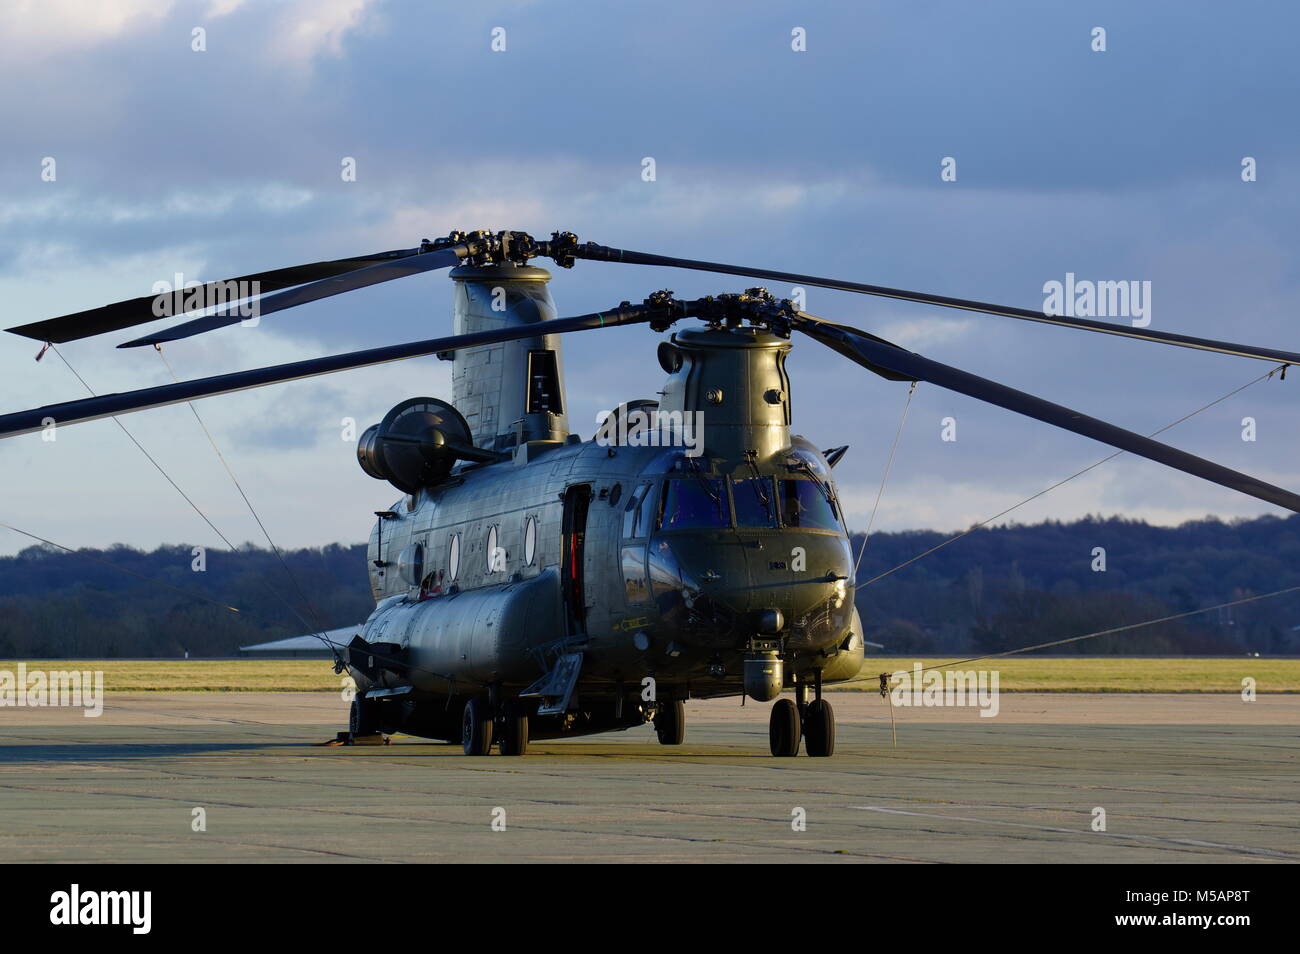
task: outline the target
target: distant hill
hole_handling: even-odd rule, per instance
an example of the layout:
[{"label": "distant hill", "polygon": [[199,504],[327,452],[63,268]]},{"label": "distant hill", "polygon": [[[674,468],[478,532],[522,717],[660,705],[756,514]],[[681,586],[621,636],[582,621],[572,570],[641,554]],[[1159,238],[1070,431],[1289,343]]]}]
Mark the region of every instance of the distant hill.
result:
[{"label": "distant hill", "polygon": [[[978,530],[859,591],[858,603],[869,638],[897,654],[995,651],[1070,637],[1300,584],[1300,517],[1231,521],[1203,520],[1168,529],[1113,517]],[[190,546],[169,546],[146,552],[122,546],[71,554],[40,545],[0,559],[0,657],[159,657],[229,655],[240,645],[360,622],[371,610],[363,544],[288,551],[284,559],[311,607],[310,611],[273,552],[250,547],[237,552],[207,549],[205,572],[193,572]],[[1053,649],[1055,653],[1134,654],[1300,654],[1300,593]],[[951,535],[929,531],[872,534],[857,578],[863,582],[926,551]],[[1098,547],[1105,549],[1105,572],[1092,570]]]},{"label": "distant hill", "polygon": [[[1225,522],[1207,519],[1168,528],[1120,518],[1098,518],[979,530],[858,591],[858,604],[870,639],[886,644],[889,652],[997,651],[1074,636],[1300,585],[1300,515]],[[1166,654],[1300,653],[1300,592],[1130,632],[1088,640],[1051,652]],[[857,578],[862,583],[941,543],[953,535],[921,531],[871,535]],[[1093,571],[1095,547],[1105,549],[1105,571]]]}]

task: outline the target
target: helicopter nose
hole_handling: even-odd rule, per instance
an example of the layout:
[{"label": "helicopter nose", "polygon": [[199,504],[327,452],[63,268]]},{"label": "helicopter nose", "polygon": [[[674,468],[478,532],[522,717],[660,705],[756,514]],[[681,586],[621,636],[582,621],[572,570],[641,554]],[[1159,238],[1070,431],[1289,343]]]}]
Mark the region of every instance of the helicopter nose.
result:
[{"label": "helicopter nose", "polygon": [[[854,603],[849,578],[852,568],[847,539],[837,535],[774,530],[761,535],[705,534],[701,540],[677,535],[669,546],[681,581],[683,603],[700,634],[716,645],[742,643],[754,637],[783,638],[790,646],[820,648],[838,640],[849,623]],[[661,555],[669,548],[660,544]]]}]

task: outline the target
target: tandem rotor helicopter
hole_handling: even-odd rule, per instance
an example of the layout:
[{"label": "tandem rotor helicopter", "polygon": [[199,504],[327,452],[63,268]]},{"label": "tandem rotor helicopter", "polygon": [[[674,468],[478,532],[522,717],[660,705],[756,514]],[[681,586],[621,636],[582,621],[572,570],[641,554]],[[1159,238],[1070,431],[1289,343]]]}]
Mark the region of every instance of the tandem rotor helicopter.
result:
[{"label": "tandem rotor helicopter", "polygon": [[[260,316],[404,276],[452,267],[455,334],[53,405],[0,416],[0,438],[319,375],[433,354],[452,361],[453,401],[419,396],[401,402],[361,436],[356,455],[366,474],[390,482],[404,497],[377,515],[367,551],[375,610],[359,629],[320,634],[359,687],[349,717],[353,736],[395,731],[462,744],[466,754],[524,754],[531,739],[583,735],[652,723],[660,743],[683,742],[685,699],[742,695],[769,703],[771,754],[831,756],[835,746],[835,718],[822,686],[856,677],[864,661],[863,627],[854,606],[852,550],[831,471],[847,448],[826,449],[790,432],[792,389],[784,363],[797,331],[889,381],[930,382],[1300,513],[1299,495],[1075,411],[915,354],[863,330],[811,316],[757,288],[684,302],[666,291],[598,313],[558,319],[539,256],[567,269],[579,259],[682,268],[894,298],[1287,364],[1300,363],[1300,354],[847,281],[635,252],[579,241],[571,232],[538,241],[526,233],[474,231],[400,250],[257,273],[201,288],[257,287]],[[560,335],[641,323],[660,333],[692,317],[703,321],[658,344],[658,360],[668,378],[659,400],[623,403],[591,441],[568,431]],[[156,321],[156,295],[8,329],[41,342],[63,343]],[[656,416],[700,425],[693,446],[616,439]],[[118,346],[157,345],[238,323],[243,315],[226,308]],[[329,637],[356,632],[347,644]]]}]

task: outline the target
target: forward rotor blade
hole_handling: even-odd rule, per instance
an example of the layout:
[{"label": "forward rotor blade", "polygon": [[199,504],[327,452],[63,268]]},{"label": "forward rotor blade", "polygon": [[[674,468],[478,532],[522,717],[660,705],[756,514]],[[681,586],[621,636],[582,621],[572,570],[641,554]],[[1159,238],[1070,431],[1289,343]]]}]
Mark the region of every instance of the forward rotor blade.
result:
[{"label": "forward rotor blade", "polygon": [[799,313],[795,321],[796,328],[861,365],[878,373],[884,369],[917,381],[925,381],[1073,432],[1290,510],[1300,514],[1300,495],[1275,486],[1071,409],[923,357],[853,328]]},{"label": "forward rotor blade", "polygon": [[9,328],[9,332],[44,342],[64,343],[159,320],[168,316],[155,314],[154,303],[170,301],[171,317],[184,314],[184,297],[202,294],[203,300],[232,286],[247,287],[256,282],[260,293],[264,294],[330,277],[383,262],[419,255],[420,247],[336,260],[313,263],[256,273],[163,294],[145,296],[92,309]]},{"label": "forward rotor blade", "polygon": [[1073,317],[1048,315],[1042,312],[990,303],[861,283],[764,269],[692,260],[613,248],[588,243],[575,246],[571,251],[575,258],[697,270],[799,284],[933,305],[1090,331],[1230,355],[1296,364],[1300,363],[1300,353],[1233,343]]},{"label": "forward rotor blade", "polygon": [[[455,265],[470,253],[465,245],[457,245],[360,268],[339,276],[324,279],[266,296],[253,303],[258,318],[293,307],[387,281]],[[118,348],[131,348],[178,340],[245,321],[247,316],[239,314],[220,313],[195,319],[121,344]]]},{"label": "forward rotor blade", "polygon": [[314,376],[505,341],[665,319],[667,310],[661,306],[633,305],[606,312],[363,350],[120,393],[115,393],[32,409],[0,416],[0,438],[39,431],[53,424],[62,426]]}]

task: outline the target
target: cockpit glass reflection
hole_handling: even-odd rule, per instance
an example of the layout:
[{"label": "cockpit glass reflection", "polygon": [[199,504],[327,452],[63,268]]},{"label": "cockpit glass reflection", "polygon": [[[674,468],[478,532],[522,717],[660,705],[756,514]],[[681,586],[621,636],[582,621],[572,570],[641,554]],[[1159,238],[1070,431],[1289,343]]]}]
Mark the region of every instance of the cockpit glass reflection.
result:
[{"label": "cockpit glass reflection", "polygon": [[701,476],[667,481],[660,527],[665,530],[726,527],[730,526],[730,515],[726,490],[721,480]]},{"label": "cockpit glass reflection", "polygon": [[758,526],[769,527],[774,525],[776,505],[770,477],[752,477],[748,478],[733,478],[732,487],[736,521],[737,526]]},{"label": "cockpit glass reflection", "polygon": [[784,479],[779,481],[781,517],[785,526],[813,529],[839,530],[840,526],[834,508],[817,483],[811,480]]}]

